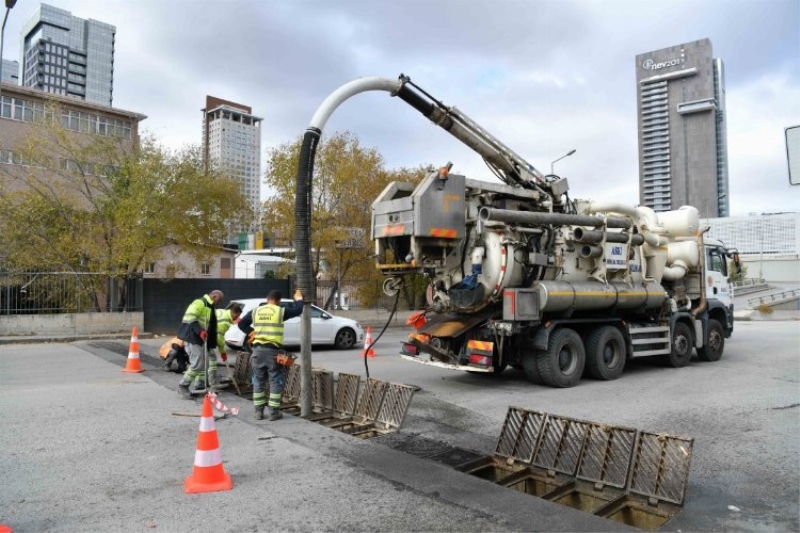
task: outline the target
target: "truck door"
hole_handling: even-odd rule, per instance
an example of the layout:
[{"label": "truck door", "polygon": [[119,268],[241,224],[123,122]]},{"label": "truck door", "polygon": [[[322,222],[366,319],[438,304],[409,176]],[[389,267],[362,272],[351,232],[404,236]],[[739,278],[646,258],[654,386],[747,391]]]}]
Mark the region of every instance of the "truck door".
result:
[{"label": "truck door", "polygon": [[732,304],[732,287],[728,277],[728,266],[726,260],[726,253],[724,248],[719,246],[709,246],[705,246],[706,254],[705,260],[706,272],[706,299],[716,299],[726,306]]}]

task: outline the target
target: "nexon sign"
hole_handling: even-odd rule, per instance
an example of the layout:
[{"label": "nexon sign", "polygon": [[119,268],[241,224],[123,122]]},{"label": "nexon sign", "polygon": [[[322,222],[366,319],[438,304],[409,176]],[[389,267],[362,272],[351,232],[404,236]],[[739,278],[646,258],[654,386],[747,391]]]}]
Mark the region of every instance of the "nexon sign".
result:
[{"label": "nexon sign", "polygon": [[681,63],[681,59],[673,59],[668,61],[656,63],[651,59],[646,59],[642,65],[644,69],[649,70],[656,70],[677,65]]}]

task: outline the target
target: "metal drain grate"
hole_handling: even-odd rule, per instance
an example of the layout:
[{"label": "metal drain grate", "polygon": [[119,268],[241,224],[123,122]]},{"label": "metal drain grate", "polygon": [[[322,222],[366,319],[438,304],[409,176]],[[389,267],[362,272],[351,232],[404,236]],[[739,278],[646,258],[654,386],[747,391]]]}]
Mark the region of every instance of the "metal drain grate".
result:
[{"label": "metal drain grate", "polygon": [[322,369],[312,369],[312,407],[318,410],[325,411],[333,411],[334,385],[333,372]]},{"label": "metal drain grate", "polygon": [[295,405],[299,402],[300,394],[300,368],[298,365],[294,365],[289,367],[286,378],[286,381],[283,393],[283,406]]},{"label": "metal drain grate", "polygon": [[336,391],[333,408],[336,413],[341,416],[353,416],[355,413],[360,383],[360,376],[352,374],[339,373],[336,385]]},{"label": "metal drain grate", "polygon": [[367,380],[359,402],[355,412],[355,416],[367,420],[376,420],[379,413],[386,390],[389,384],[386,382],[378,380],[369,377]]},{"label": "metal drain grate", "polygon": [[547,415],[544,425],[539,445],[531,464],[550,470],[573,476],[575,475],[584,441],[586,436],[589,423],[575,419],[553,415]]},{"label": "metal drain grate", "polygon": [[383,401],[378,416],[373,420],[387,429],[392,428],[399,429],[404,420],[412,398],[416,388],[406,385],[390,383],[384,395]]},{"label": "metal drain grate", "polygon": [[509,407],[496,447],[496,455],[504,457],[511,460],[530,464],[536,448],[545,418],[547,414],[514,407]]},{"label": "metal drain grate", "polygon": [[685,493],[692,453],[693,439],[689,438],[639,431],[638,439],[635,446],[629,491],[659,500],[675,503],[681,505],[685,497]]},{"label": "metal drain grate", "polygon": [[590,423],[587,428],[586,439],[577,474],[578,479],[619,488],[624,488],[627,483],[631,457],[636,436],[636,429],[620,427],[611,427],[594,423]]}]

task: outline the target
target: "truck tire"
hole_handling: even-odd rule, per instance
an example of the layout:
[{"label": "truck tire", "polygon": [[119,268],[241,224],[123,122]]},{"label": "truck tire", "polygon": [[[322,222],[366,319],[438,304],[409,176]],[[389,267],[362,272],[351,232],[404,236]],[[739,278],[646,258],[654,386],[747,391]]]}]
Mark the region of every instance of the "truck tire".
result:
[{"label": "truck tire", "polygon": [[536,353],[536,365],[542,383],[553,387],[566,388],[574,386],[579,382],[585,366],[585,352],[583,343],[579,334],[574,330],[567,328],[562,328],[555,331],[550,337],[547,350]]},{"label": "truck tire", "polygon": [[677,321],[672,332],[671,353],[664,358],[667,365],[676,368],[684,367],[689,364],[694,346],[694,340],[691,328],[687,324]]},{"label": "truck tire", "polygon": [[622,333],[615,327],[606,325],[599,327],[591,332],[586,341],[586,369],[590,377],[600,380],[611,380],[618,379],[623,372],[626,360],[626,344]]},{"label": "truck tire", "polygon": [[710,362],[717,361],[721,358],[724,349],[725,339],[725,331],[721,323],[715,319],[709,319],[708,324],[708,338],[706,344],[702,347],[697,349],[698,356],[701,360]]}]

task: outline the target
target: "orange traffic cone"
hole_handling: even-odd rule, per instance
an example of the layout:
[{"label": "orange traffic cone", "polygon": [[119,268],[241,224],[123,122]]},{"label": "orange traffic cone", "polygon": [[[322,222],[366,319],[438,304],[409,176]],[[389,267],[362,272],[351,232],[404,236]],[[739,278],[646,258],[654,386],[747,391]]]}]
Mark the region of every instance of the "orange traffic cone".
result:
[{"label": "orange traffic cone", "polygon": [[0,533],[13,533],[13,529],[11,527],[4,524],[0,524]]},{"label": "orange traffic cone", "polygon": [[210,398],[206,394],[203,405],[194,463],[193,474],[185,479],[184,489],[186,493],[196,493],[229,490],[233,487],[231,477],[224,471]]},{"label": "orange traffic cone", "polygon": [[367,329],[365,341],[364,343],[365,349],[361,357],[376,357],[376,355],[372,348],[372,342],[371,327],[368,325]]},{"label": "orange traffic cone", "polygon": [[139,354],[138,335],[137,328],[133,327],[126,367],[121,371],[128,373],[139,373],[145,371],[141,367]]}]

